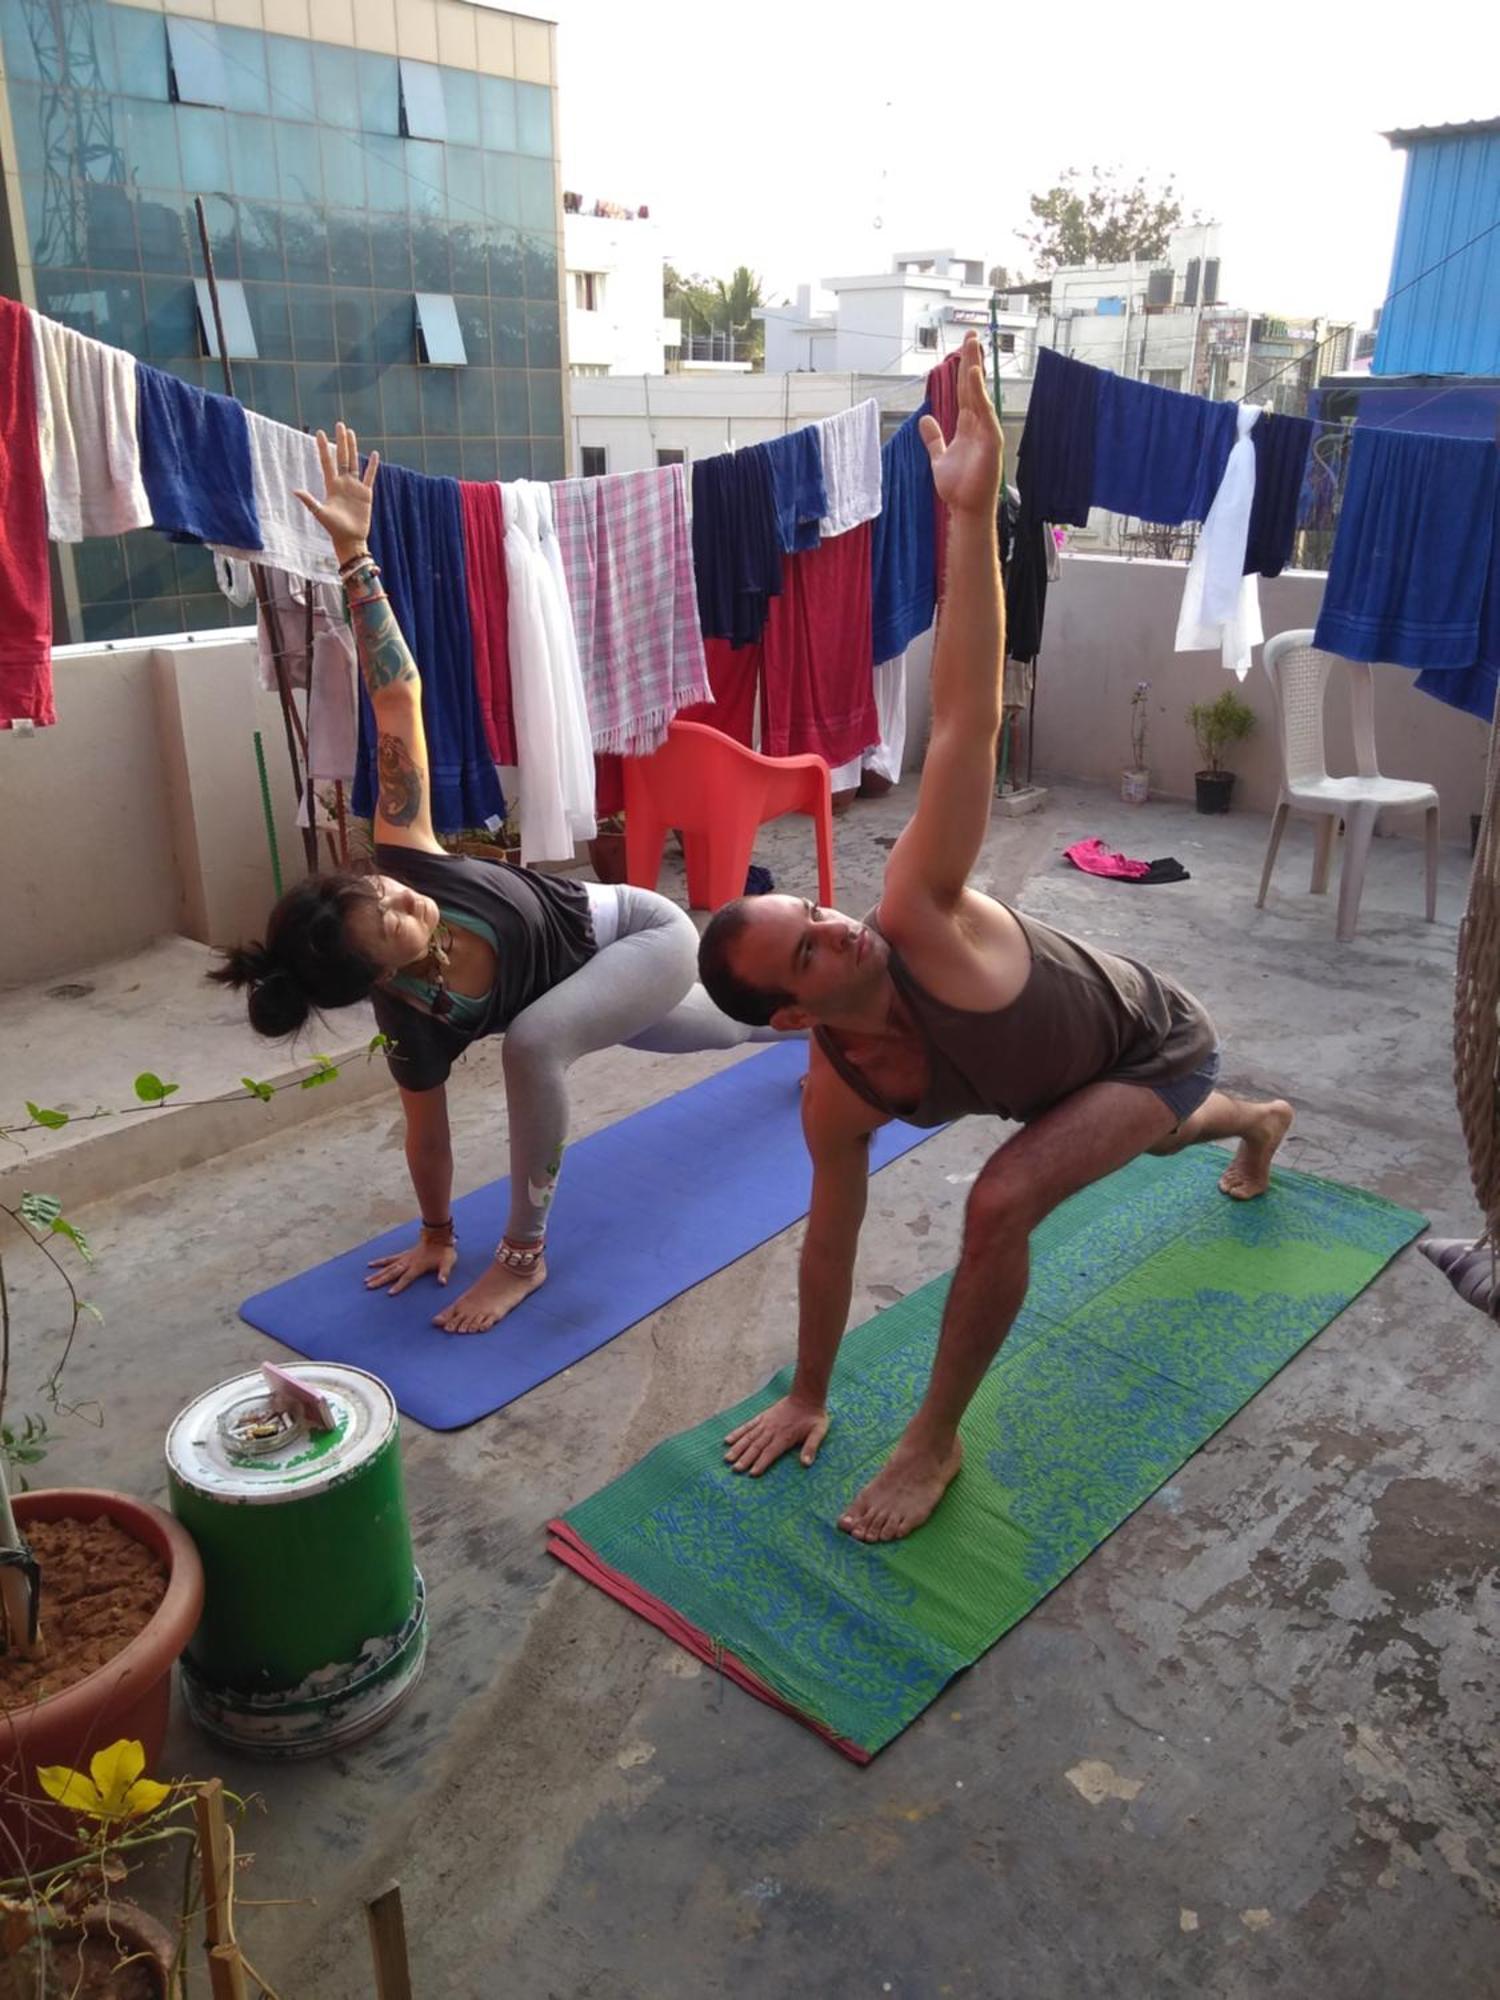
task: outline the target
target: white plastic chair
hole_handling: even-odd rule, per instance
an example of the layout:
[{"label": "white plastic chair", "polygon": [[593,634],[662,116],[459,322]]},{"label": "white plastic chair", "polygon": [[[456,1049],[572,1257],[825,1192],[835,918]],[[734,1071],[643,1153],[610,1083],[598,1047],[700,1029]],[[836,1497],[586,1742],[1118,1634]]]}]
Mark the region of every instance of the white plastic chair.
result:
[{"label": "white plastic chair", "polygon": [[[1439,793],[1429,784],[1384,777],[1379,772],[1375,745],[1372,674],[1368,664],[1341,660],[1314,647],[1312,630],[1294,630],[1276,635],[1265,644],[1263,659],[1276,696],[1283,775],[1279,801],[1274,815],[1256,904],[1263,908],[1288,815],[1293,811],[1319,817],[1311,884],[1311,893],[1326,894],[1334,835],[1342,817],[1346,835],[1337,914],[1337,938],[1346,942],[1354,936],[1371,841],[1381,809],[1423,809],[1426,814],[1426,919],[1435,921],[1439,817]],[[1357,773],[1346,777],[1330,777],[1326,765],[1323,723],[1325,693],[1330,670],[1336,664],[1344,667],[1348,682]]]}]

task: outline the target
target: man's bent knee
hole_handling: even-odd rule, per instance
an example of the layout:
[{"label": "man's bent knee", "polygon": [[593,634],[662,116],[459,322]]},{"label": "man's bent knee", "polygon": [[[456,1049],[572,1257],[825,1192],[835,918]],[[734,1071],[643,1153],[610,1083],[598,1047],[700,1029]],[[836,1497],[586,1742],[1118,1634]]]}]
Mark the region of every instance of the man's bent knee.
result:
[{"label": "man's bent knee", "polygon": [[966,1207],[962,1248],[964,1256],[985,1256],[998,1249],[1024,1244],[1040,1217],[1036,1212],[1035,1201],[1021,1174],[1007,1167],[985,1169],[972,1188]]}]

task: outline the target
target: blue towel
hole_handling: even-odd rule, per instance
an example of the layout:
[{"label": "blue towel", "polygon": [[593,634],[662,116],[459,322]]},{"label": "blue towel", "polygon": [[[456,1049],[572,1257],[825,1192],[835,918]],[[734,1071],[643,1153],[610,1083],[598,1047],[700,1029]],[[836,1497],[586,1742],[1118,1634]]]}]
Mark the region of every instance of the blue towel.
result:
[{"label": "blue towel", "polygon": [[767,442],[763,447],[769,466],[781,548],[785,554],[818,548],[821,539],[820,522],[829,514],[819,430],[812,424]]},{"label": "blue towel", "polygon": [[1099,371],[1094,453],[1093,503],[1116,513],[1163,525],[1203,520],[1212,504],[1237,435],[1236,406],[1123,378],[1108,371]]},{"label": "blue towel", "polygon": [[695,461],[692,470],[692,548],[702,635],[727,639],[736,648],[758,642],[764,628],[769,599],[782,593],[782,550],[769,462],[764,446],[750,446],[737,451]]},{"label": "blue towel", "polygon": [[1489,724],[1493,719],[1500,690],[1500,492],[1497,492],[1497,514],[1480,616],[1478,659],[1474,665],[1460,670],[1427,669],[1418,675],[1415,687]]},{"label": "blue towel", "polygon": [[919,429],[920,417],[931,413],[926,401],[882,446],[882,509],[873,522],[871,552],[872,602],[872,664],[897,658],[912,640],[931,625],[936,607],[935,526],[931,461]]},{"label": "blue towel", "polygon": [[1351,659],[1441,670],[1470,670],[1480,663],[1482,609],[1494,559],[1500,456],[1492,442],[1356,427],[1351,447],[1348,476],[1314,643]]},{"label": "blue towel", "polygon": [[1271,578],[1280,575],[1291,556],[1298,520],[1299,504],[1315,426],[1307,419],[1267,412],[1256,423],[1251,434],[1255,455],[1255,489],[1248,530],[1244,572]]},{"label": "blue towel", "polygon": [[1046,348],[1037,350],[1036,366],[1017,463],[1017,478],[1023,505],[1030,520],[1085,526],[1094,497],[1097,406],[1103,371]]},{"label": "blue towel", "polygon": [[[441,833],[475,828],[506,813],[503,793],[487,747],[474,674],[459,483],[382,463],[375,485],[370,542],[393,612],[421,673],[423,718],[429,759],[432,826]],[[377,795],[374,719],[367,692],[361,684],[359,750],[351,805],[356,815],[372,815]]]},{"label": "blue towel", "polygon": [[153,525],[174,541],[219,543],[232,548],[259,550],[264,546],[256,507],[248,428],[243,407],[233,399],[205,391],[144,363],[137,363],[137,428],[143,483],[151,506]]}]

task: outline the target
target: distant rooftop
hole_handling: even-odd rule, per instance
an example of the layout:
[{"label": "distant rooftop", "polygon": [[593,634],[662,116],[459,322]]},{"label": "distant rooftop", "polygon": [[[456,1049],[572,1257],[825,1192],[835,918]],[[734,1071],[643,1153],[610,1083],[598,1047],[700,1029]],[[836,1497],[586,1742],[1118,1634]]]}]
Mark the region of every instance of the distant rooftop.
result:
[{"label": "distant rooftop", "polygon": [[1487,133],[1500,133],[1500,117],[1397,129],[1381,134],[1395,147],[1403,147],[1415,141],[1460,136],[1477,136]]}]

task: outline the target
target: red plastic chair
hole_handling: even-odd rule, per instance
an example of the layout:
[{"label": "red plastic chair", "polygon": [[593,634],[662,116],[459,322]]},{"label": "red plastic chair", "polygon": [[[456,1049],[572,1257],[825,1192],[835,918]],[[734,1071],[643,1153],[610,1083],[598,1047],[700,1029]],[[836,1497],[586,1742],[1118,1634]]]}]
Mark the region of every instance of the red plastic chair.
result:
[{"label": "red plastic chair", "polygon": [[805,813],[813,819],[817,846],[820,903],[831,906],[834,896],[830,769],[819,755],[766,758],[705,724],[673,721],[664,746],[645,758],[624,758],[626,874],[632,886],[656,888],[666,834],[675,827],[681,831],[690,905],[714,910],[743,893],[758,826],[789,813]]}]

